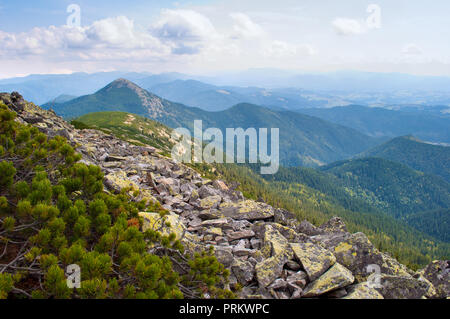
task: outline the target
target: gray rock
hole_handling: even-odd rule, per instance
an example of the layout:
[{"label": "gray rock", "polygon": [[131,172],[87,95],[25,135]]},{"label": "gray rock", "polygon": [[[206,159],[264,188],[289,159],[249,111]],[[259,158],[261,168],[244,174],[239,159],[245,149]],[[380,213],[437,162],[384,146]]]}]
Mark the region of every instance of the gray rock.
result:
[{"label": "gray rock", "polygon": [[434,261],[425,268],[418,273],[432,283],[436,290],[436,298],[446,299],[450,297],[450,261],[446,260],[447,261]]},{"label": "gray rock", "polygon": [[233,262],[234,259],[231,246],[229,247],[215,246],[214,249],[215,255],[220,263],[222,263],[226,268],[230,267]]},{"label": "gray rock", "polygon": [[232,241],[242,239],[247,239],[251,238],[255,236],[255,233],[251,230],[244,230],[240,231],[234,232],[228,234],[227,236],[230,241]]},{"label": "gray rock", "polygon": [[338,289],[343,288],[353,283],[355,279],[350,271],[340,264],[336,263],[333,267],[315,281],[309,284],[306,288],[304,292],[304,297],[314,297],[319,296]]},{"label": "gray rock", "polygon": [[253,266],[250,262],[241,260],[242,259],[236,258],[235,258],[231,266],[231,269],[233,273],[236,277],[239,283],[240,283],[245,286],[249,284],[249,283],[253,281],[255,271]]}]

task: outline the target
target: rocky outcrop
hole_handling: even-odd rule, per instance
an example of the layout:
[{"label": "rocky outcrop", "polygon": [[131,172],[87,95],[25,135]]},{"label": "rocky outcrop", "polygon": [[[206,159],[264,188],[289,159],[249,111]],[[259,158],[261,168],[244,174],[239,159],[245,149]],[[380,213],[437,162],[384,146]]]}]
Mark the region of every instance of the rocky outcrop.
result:
[{"label": "rocky outcrop", "polygon": [[143,230],[152,229],[175,233],[189,251],[193,252],[212,247],[219,261],[230,270],[230,286],[238,284],[243,287],[240,293],[241,298],[272,298],[291,299],[320,297],[358,299],[403,298],[445,298],[449,296],[449,262],[435,262],[416,274],[391,257],[377,250],[363,233],[350,234],[343,221],[336,217],[318,227],[306,221],[299,222],[293,214],[266,204],[244,198],[243,194],[223,181],[212,181],[205,179],[196,171],[159,154],[151,147],[136,146],[95,130],[77,130],[50,111],[45,111],[25,101],[18,95],[1,94],[0,98],[19,114],[18,120],[35,126],[50,136],[60,135],[66,137],[82,155],[84,163],[99,165],[105,176],[104,184],[106,192],[119,192],[125,190],[136,201],[158,202],[171,213],[167,217],[170,227],[162,227],[161,217],[154,212],[142,212]]},{"label": "rocky outcrop", "polygon": [[352,284],[355,280],[354,276],[352,275],[351,271],[346,268],[338,263],[337,263],[332,267],[327,272],[307,286],[305,291],[303,295],[305,297],[313,297],[320,296],[329,292],[343,288],[348,286]]},{"label": "rocky outcrop", "polygon": [[426,279],[434,286],[436,294],[435,297],[438,298],[448,298],[450,295],[450,261],[434,261],[427,266],[427,267],[422,270],[418,272],[418,275]]},{"label": "rocky outcrop", "polygon": [[317,245],[310,243],[291,243],[291,247],[293,251],[295,256],[299,261],[305,271],[308,275],[310,281],[314,281],[318,278],[333,265],[335,264],[336,258],[330,251],[323,248]]}]

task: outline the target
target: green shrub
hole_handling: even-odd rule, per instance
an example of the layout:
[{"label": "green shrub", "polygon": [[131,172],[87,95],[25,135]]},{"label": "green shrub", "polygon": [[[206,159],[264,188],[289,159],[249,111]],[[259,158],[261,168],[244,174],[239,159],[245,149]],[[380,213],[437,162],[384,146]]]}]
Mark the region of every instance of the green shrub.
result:
[{"label": "green shrub", "polygon": [[[115,195],[103,193],[103,174],[99,167],[77,163],[81,158],[63,137],[48,138],[37,129],[14,121],[16,114],[0,104],[0,190],[0,252],[6,249],[7,254],[0,254],[0,298],[17,297],[37,298],[168,298],[201,297],[207,290],[210,295],[220,297],[234,297],[231,293],[223,289],[227,273],[210,252],[193,256],[185,253],[184,248],[174,235],[164,236],[160,232],[149,231],[144,234],[130,220],[138,220],[139,211],[159,212],[162,218],[168,214],[160,205],[133,201],[126,192]],[[75,263],[81,268],[81,289],[69,289],[64,269]],[[174,261],[188,271],[174,270]],[[153,253],[148,252],[150,248],[162,248]],[[4,244],[10,240],[16,244]]]}]

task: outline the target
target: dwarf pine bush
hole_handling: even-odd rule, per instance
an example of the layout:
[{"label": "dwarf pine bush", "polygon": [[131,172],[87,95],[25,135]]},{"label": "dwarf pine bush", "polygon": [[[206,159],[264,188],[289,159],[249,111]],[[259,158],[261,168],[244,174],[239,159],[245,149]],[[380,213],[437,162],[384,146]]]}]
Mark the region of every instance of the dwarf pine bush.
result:
[{"label": "dwarf pine bush", "polygon": [[[126,191],[115,195],[103,192],[103,175],[99,167],[79,163],[81,156],[61,137],[49,138],[34,127],[14,121],[17,115],[0,102],[0,299],[9,298],[198,298],[206,296],[221,298],[234,296],[230,291],[223,289],[228,273],[210,251],[191,256],[184,251],[184,247],[174,234],[166,236],[152,229],[143,234],[139,229],[143,222],[137,214],[141,211],[159,212],[162,219],[168,213],[158,204],[132,201]],[[81,289],[68,288],[65,271],[66,267],[75,264],[81,268]],[[157,248],[158,254],[149,254],[149,247]]]}]

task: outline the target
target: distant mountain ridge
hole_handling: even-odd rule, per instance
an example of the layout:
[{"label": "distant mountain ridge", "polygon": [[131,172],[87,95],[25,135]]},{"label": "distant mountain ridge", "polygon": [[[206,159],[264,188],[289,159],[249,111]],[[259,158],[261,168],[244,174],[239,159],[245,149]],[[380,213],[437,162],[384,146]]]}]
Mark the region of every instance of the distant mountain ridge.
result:
[{"label": "distant mountain ridge", "polygon": [[441,146],[429,144],[416,139],[412,136],[405,136],[396,138],[384,144],[378,146],[358,156],[359,157],[377,157],[401,163],[406,165],[414,169],[439,176],[440,176],[450,183],[450,147]]},{"label": "distant mountain ridge", "polygon": [[83,96],[65,103],[55,105],[55,112],[67,118],[74,118],[88,113],[104,111],[119,111],[132,113],[156,120],[172,128],[183,127],[193,129],[194,120],[202,120],[205,128],[211,127],[220,128],[224,133],[226,128],[280,128],[280,152],[281,162],[285,165],[297,165],[316,166],[351,157],[379,144],[380,140],[366,136],[352,129],[335,124],[313,117],[293,112],[271,110],[266,108],[250,104],[239,104],[222,112],[208,112],[163,99],[141,88],[135,84],[125,79],[118,79],[92,95]]},{"label": "distant mountain ridge", "polygon": [[431,142],[442,143],[450,143],[450,118],[429,114],[413,112],[395,111],[382,108],[374,108],[356,105],[342,107],[337,107],[329,109],[302,109],[297,111],[300,113],[318,117],[331,122],[353,128],[365,134],[372,136],[398,137],[412,134],[422,140]]},{"label": "distant mountain ridge", "polygon": [[182,103],[194,107],[198,107],[204,110],[211,111],[218,111],[225,110],[237,104],[244,103],[256,104],[274,109],[285,110],[293,110],[308,107],[323,107],[331,105],[344,105],[350,103],[347,101],[342,101],[331,96],[326,99],[325,94],[321,94],[319,99],[314,93],[299,89],[269,89],[253,87],[216,86],[193,80],[178,80],[171,82],[158,84],[147,89],[162,97],[172,101]]},{"label": "distant mountain ridge", "polygon": [[[250,97],[254,88],[275,92],[272,101],[269,96],[266,104],[263,95],[256,96],[257,100],[240,99],[232,105],[243,102],[276,107],[281,103],[284,109],[294,109],[300,107],[325,107],[340,106],[352,104],[389,107],[405,104],[424,106],[437,105],[450,106],[450,77],[431,77],[392,73],[380,73],[345,71],[322,73],[303,73],[271,69],[251,69],[245,71],[220,73],[208,76],[191,75],[174,72],[155,74],[144,72],[126,72],[121,71],[88,73],[30,75],[25,77],[12,78],[0,80],[0,92],[8,92],[17,91],[22,92],[24,96],[38,104],[44,104],[62,94],[66,94],[79,96],[89,94],[100,89],[117,78],[124,77],[144,88],[153,91],[153,87],[161,84],[165,84],[179,80],[184,81],[189,80],[200,81],[204,84],[224,88],[230,87],[234,93]],[[179,101],[185,104],[202,107],[201,103],[205,103],[209,108],[211,98],[221,97],[213,91],[197,96],[189,96],[197,103],[188,103],[184,100]],[[163,94],[154,90],[157,94],[170,100],[177,101],[176,97]],[[277,97],[288,101],[278,101]],[[166,93],[171,94],[166,88]],[[185,88],[190,89],[188,84]],[[294,104],[290,103],[291,98]]]}]

